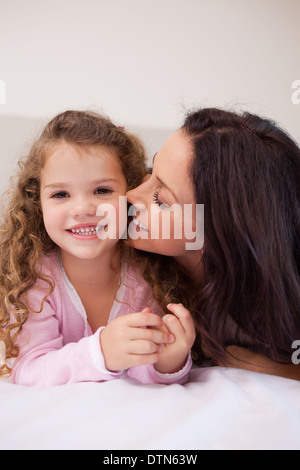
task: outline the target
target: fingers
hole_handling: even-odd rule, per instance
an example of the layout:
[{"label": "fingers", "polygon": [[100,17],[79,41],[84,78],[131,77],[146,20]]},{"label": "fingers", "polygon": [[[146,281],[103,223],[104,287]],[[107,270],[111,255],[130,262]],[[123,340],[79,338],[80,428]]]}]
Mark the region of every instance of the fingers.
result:
[{"label": "fingers", "polygon": [[167,306],[168,310],[169,310],[176,316],[183,319],[185,318],[189,318],[191,315],[188,309],[186,309],[183,305],[179,303],[180,304],[173,303],[169,303]]},{"label": "fingers", "polygon": [[132,313],[120,318],[124,318],[124,319],[129,327],[158,327],[162,326],[163,323],[161,317],[153,313],[152,313],[150,309],[146,308],[142,312]]},{"label": "fingers", "polygon": [[130,349],[129,354],[148,355],[156,353],[159,354],[162,350],[162,346],[153,342],[144,340],[135,340],[130,343]]},{"label": "fingers", "polygon": [[196,336],[195,325],[192,317],[189,311],[181,304],[169,304],[167,309],[174,314],[172,315],[168,314],[163,317],[163,321],[168,328],[171,333],[177,338],[181,335],[184,335],[192,341],[194,341]]},{"label": "fingers", "polygon": [[134,313],[118,317],[109,323],[106,328],[113,329],[114,331],[114,336],[120,340],[126,339],[127,341],[142,340],[151,341],[158,344],[174,342],[174,337],[163,324],[161,317],[151,312],[150,309],[144,309],[142,312]]},{"label": "fingers", "polygon": [[186,334],[185,330],[181,322],[175,315],[167,314],[163,317],[163,319],[164,323],[168,329],[170,333],[174,335],[176,337],[174,338],[179,338],[181,336]]},{"label": "fingers", "polygon": [[170,333],[170,331],[166,328],[158,328],[160,329],[152,328],[131,328],[130,333],[130,340],[136,341],[139,340],[143,340],[151,342],[158,344],[168,343],[172,343],[174,340],[174,334]]},{"label": "fingers", "polygon": [[163,328],[163,322],[161,318],[157,315],[152,313],[150,309],[146,308],[141,312],[135,313],[127,315],[125,321],[127,322],[127,326],[130,328],[129,339],[132,340],[136,340],[141,339],[151,341],[158,344],[165,343],[170,343],[174,341],[174,337],[168,330]]},{"label": "fingers", "polygon": [[[181,304],[168,304],[167,308],[170,311],[175,315],[175,319],[177,318],[180,322],[180,323],[186,334],[191,335],[193,335],[195,331],[195,328],[193,319],[189,311]],[[176,327],[176,321],[173,320],[173,321],[169,318],[167,318],[168,324],[172,324],[174,328],[179,328],[178,325]],[[173,315],[165,315],[169,317]]]}]

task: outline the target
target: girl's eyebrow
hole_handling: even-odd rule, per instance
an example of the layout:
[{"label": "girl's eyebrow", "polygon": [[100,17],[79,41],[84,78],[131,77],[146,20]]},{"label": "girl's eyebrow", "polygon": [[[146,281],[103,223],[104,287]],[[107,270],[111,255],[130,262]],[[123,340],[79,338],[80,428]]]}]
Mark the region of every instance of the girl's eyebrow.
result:
[{"label": "girl's eyebrow", "polygon": [[44,185],[43,187],[44,189],[49,188],[64,187],[68,185],[65,183],[61,183],[57,182],[59,183],[55,183]]},{"label": "girl's eyebrow", "polygon": [[[118,179],[114,178],[104,178],[104,179],[92,181],[91,184],[91,186],[95,186],[100,185],[106,183],[114,182],[116,183],[120,183],[120,181]],[[71,183],[59,182],[54,182],[56,183],[51,183],[43,186],[44,189],[49,188],[55,188],[60,187],[60,188],[69,186],[70,184]]]}]

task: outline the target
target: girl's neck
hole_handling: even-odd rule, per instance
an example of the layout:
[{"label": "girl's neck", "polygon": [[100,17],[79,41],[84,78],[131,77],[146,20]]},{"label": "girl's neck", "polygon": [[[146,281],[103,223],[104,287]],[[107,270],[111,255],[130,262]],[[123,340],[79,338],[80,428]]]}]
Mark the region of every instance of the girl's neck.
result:
[{"label": "girl's neck", "polygon": [[117,248],[112,257],[111,252],[98,259],[82,259],[70,256],[66,253],[61,251],[61,258],[64,269],[72,285],[76,288],[79,286],[94,289],[105,289],[106,286],[110,286],[118,279],[119,279],[121,268],[120,254]]}]

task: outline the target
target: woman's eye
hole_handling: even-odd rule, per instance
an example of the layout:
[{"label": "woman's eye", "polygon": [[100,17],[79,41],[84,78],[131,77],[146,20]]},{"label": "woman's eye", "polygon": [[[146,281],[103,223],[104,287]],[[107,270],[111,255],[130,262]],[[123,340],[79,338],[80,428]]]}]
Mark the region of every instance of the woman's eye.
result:
[{"label": "woman's eye", "polygon": [[156,204],[163,209],[170,207],[166,204],[160,201],[159,198],[158,192],[155,192],[153,196],[153,200],[155,203]]},{"label": "woman's eye", "polygon": [[97,188],[95,192],[96,192],[96,194],[104,195],[109,194],[110,194],[114,191],[112,189],[108,188]]},{"label": "woman's eye", "polygon": [[69,196],[67,192],[63,191],[59,191],[61,192],[58,192],[52,195],[51,197],[54,198],[64,198]]},{"label": "woman's eye", "polygon": [[163,205],[162,204],[162,203],[158,198],[158,193],[156,193],[158,192],[154,193],[153,197],[153,201],[159,206]]}]

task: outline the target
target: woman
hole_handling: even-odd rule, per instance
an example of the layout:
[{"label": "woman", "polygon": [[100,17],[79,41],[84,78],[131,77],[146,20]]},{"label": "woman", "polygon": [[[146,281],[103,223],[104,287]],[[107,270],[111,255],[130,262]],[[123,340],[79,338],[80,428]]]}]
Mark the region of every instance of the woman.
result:
[{"label": "woman", "polygon": [[[240,114],[213,108],[194,111],[187,116],[182,127],[169,137],[155,157],[151,177],[140,186],[127,194],[130,203],[146,210],[140,210],[135,222],[139,226],[140,237],[130,242],[137,249],[173,257],[186,272],[196,294],[196,306],[191,307],[199,337],[206,350],[217,364],[243,368],[293,378],[300,380],[300,367],[290,362],[293,353],[292,344],[300,336],[300,151],[295,142],[272,122],[249,113]],[[180,241],[170,234],[169,239],[151,237],[151,207],[154,203],[163,214],[173,203],[180,206],[204,204],[205,232],[203,248],[194,251],[186,249],[187,240],[183,237]],[[196,222],[194,210],[194,227]],[[177,215],[173,212],[171,219]]]}]

